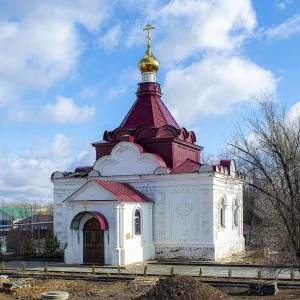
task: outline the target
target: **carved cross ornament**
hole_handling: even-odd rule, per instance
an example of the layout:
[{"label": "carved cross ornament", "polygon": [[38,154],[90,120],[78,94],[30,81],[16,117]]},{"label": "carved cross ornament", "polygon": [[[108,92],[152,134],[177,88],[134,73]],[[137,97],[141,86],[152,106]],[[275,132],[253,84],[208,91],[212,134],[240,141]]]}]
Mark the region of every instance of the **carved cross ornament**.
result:
[{"label": "carved cross ornament", "polygon": [[178,208],[178,213],[183,216],[184,216],[188,215],[191,211],[191,207],[188,202],[184,201],[178,206],[177,210]]}]

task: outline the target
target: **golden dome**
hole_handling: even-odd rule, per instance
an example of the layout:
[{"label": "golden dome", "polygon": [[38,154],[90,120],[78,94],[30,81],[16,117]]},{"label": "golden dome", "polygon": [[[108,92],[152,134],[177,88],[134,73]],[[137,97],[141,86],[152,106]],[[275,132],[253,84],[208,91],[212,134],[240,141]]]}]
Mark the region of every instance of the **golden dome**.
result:
[{"label": "golden dome", "polygon": [[149,24],[147,24],[146,28],[142,29],[145,31],[148,31],[147,39],[148,41],[148,45],[146,53],[143,57],[139,62],[138,66],[140,70],[142,73],[146,72],[150,72],[155,73],[158,71],[160,64],[159,62],[152,53],[150,43],[151,38],[150,35],[150,31],[155,28],[153,27]]},{"label": "golden dome", "polygon": [[138,66],[141,72],[152,72],[156,73],[158,70],[160,66],[160,64],[159,62],[152,53],[150,47],[148,46],[147,52],[139,62]]}]

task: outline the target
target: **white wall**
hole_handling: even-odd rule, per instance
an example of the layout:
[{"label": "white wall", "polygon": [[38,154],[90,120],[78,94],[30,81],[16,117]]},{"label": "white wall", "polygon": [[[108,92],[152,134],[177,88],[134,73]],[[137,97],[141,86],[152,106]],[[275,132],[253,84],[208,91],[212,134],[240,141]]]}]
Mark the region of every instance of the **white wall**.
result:
[{"label": "white wall", "polygon": [[[213,201],[214,209],[214,233],[215,255],[215,259],[217,260],[230,255],[243,251],[245,243],[243,235],[243,185],[240,181],[235,182],[225,177],[216,176],[215,183],[216,188],[214,192],[214,203]],[[221,226],[221,216],[220,214],[222,198],[226,199],[225,218],[225,222],[224,226]],[[237,226],[234,221],[235,200],[237,199],[239,204]]]},{"label": "white wall", "polygon": [[[112,180],[130,183],[133,187],[147,195],[155,201],[154,205],[147,203],[138,203],[126,202],[122,203],[96,202],[89,201],[88,210],[100,211],[109,221],[109,231],[110,243],[105,245],[105,264],[123,265],[153,258],[174,258],[214,260],[244,250],[244,241],[242,233],[242,213],[239,216],[239,227],[232,226],[233,222],[232,204],[235,198],[239,197],[241,205],[240,212],[242,212],[242,189],[243,181],[239,179],[234,179],[229,175],[217,173],[193,173],[189,174],[180,174],[98,177],[104,180]],[[66,251],[66,257],[69,262],[81,263],[83,258],[83,244],[81,235],[79,245],[75,231],[69,229],[72,218],[79,212],[84,210],[82,199],[78,196],[80,200],[67,203],[63,201],[81,186],[86,183],[88,179],[54,179],[54,229],[62,243],[69,241]],[[136,207],[140,207],[143,213],[142,217],[143,223],[141,236],[133,236],[133,212]],[[227,200],[226,217],[226,228],[219,228],[219,200],[224,194]],[[93,189],[94,199],[98,197]]]},{"label": "white wall", "polygon": [[[154,247],[152,241],[152,203],[131,203],[129,204],[123,204],[123,232],[121,236],[123,237],[122,258],[122,264],[128,264],[149,259],[154,258]],[[141,212],[141,218],[142,222],[141,235],[134,235],[134,215],[135,209],[139,209]]]},{"label": "white wall", "polygon": [[[228,175],[222,174],[203,173],[201,174],[193,174],[169,175],[169,180],[164,181],[160,179],[155,196],[154,221],[155,225],[154,234],[154,241],[156,248],[156,258],[172,258],[195,259],[216,260],[240,251],[244,250],[244,241],[242,233],[242,191],[243,181],[230,179],[230,187],[228,181]],[[226,223],[225,228],[220,228],[219,221],[218,198],[225,194],[227,198]],[[237,197],[240,201],[239,216],[239,221],[238,226],[233,226],[233,216],[232,203]]]},{"label": "white wall", "polygon": [[54,197],[53,201],[54,207],[54,231],[57,235],[60,241],[62,246],[67,243],[67,229],[70,225],[67,219],[67,210],[66,206],[63,202],[64,200],[82,186],[82,185],[88,181],[85,179],[80,179],[75,178],[71,179],[62,179],[52,180],[54,185],[53,197]]},{"label": "white wall", "polygon": [[[107,219],[109,226],[109,243],[105,233],[105,264],[124,265],[138,261],[150,259],[154,257],[154,247],[152,241],[152,203],[125,203],[123,204],[116,200],[112,201],[106,201],[88,200],[87,211],[97,211],[103,214]],[[78,232],[79,238],[75,230],[69,228],[75,215],[84,210],[84,199],[89,199],[88,193],[91,193],[90,198],[98,199],[109,198],[108,196],[103,197],[103,192],[92,187],[88,190],[83,191],[82,194],[77,195],[75,200],[66,202],[64,200],[78,190],[82,185],[86,183],[86,180],[77,180],[76,186],[72,180],[61,180],[55,184],[54,195],[54,205],[55,209],[54,218],[54,229],[57,234],[59,239],[62,244],[67,244],[65,251],[65,261],[68,263],[83,263],[83,227],[86,221],[93,216],[87,214],[82,218]],[[135,208],[139,208],[142,212],[142,235],[135,236],[133,233],[133,216]],[[118,225],[118,230],[115,229]]]}]

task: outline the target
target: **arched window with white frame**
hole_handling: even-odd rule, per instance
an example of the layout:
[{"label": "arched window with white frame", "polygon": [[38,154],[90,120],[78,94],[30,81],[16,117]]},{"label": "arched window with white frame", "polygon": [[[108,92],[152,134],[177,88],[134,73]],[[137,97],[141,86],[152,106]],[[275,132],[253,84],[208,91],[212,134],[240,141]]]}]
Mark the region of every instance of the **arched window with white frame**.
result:
[{"label": "arched window with white frame", "polygon": [[225,195],[223,195],[220,201],[219,206],[219,227],[224,228],[225,228],[226,220],[226,212],[227,200]]},{"label": "arched window with white frame", "polygon": [[239,225],[239,219],[240,209],[239,200],[236,198],[233,203],[233,225],[236,227],[240,226]]},{"label": "arched window with white frame", "polygon": [[136,208],[134,212],[133,218],[134,234],[135,235],[141,235],[142,233],[142,217],[141,210],[138,208]]}]

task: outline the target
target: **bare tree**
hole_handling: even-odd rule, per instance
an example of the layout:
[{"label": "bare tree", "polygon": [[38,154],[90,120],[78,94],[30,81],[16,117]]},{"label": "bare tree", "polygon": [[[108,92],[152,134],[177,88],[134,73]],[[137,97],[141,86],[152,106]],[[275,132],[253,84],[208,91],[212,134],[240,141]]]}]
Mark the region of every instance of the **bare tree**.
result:
[{"label": "bare tree", "polygon": [[290,258],[300,268],[300,157],[300,113],[295,109],[292,113],[287,111],[285,107],[274,102],[269,95],[265,95],[257,101],[258,108],[252,112],[251,116],[243,120],[245,126],[237,125],[237,131],[230,141],[227,143],[228,149],[239,161],[244,169],[249,187],[255,190],[257,194],[259,215],[270,227],[275,226],[281,239],[281,245],[286,244],[285,250],[289,250]]}]

